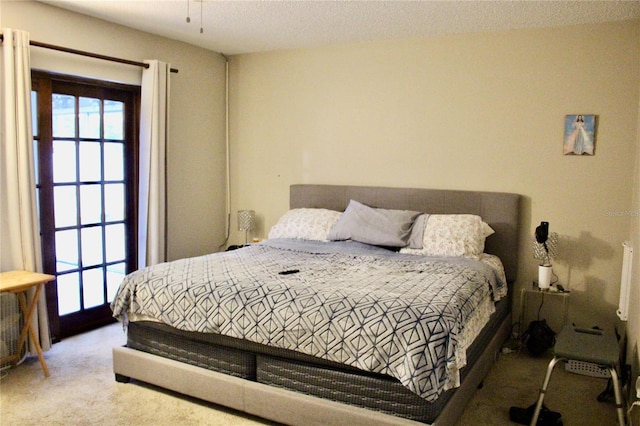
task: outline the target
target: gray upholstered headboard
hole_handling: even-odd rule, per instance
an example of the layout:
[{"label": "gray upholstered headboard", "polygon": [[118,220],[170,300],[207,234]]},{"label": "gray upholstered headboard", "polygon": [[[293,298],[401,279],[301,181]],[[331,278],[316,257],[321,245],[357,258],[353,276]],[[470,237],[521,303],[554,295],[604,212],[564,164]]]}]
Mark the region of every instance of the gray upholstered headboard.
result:
[{"label": "gray upholstered headboard", "polygon": [[412,210],[435,214],[459,214],[463,213],[480,215],[495,231],[496,233],[487,238],[484,251],[499,256],[503,263],[508,281],[515,282],[518,268],[518,236],[520,195],[509,193],[453,190],[356,186],[296,184],[290,187],[290,208],[325,208],[343,212],[351,199],[355,200],[373,207]]}]

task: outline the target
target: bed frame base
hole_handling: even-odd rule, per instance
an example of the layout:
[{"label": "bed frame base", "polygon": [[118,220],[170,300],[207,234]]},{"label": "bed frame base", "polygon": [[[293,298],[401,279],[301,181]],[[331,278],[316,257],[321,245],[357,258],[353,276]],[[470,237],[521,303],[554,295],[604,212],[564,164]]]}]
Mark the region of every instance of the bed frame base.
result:
[{"label": "bed frame base", "polygon": [[[115,347],[113,351],[113,365],[116,381],[123,383],[131,378],[263,418],[289,425],[342,425],[346,426],[363,425],[426,425],[422,423],[362,408],[323,399],[215,372],[125,347]],[[501,325],[484,352],[469,372],[462,385],[446,404],[433,426],[455,424],[472,395],[481,384],[496,358],[510,331],[511,321],[508,317]]]}]

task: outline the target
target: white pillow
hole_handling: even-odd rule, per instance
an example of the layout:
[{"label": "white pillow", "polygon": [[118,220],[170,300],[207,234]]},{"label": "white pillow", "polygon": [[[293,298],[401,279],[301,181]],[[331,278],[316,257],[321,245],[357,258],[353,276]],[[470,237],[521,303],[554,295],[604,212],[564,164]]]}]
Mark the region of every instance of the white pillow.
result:
[{"label": "white pillow", "polygon": [[268,237],[270,239],[282,238],[287,239],[300,239],[307,240],[328,241],[328,234],[332,228],[341,216],[341,212],[325,209],[307,208],[291,209],[282,216],[274,226],[270,230]]},{"label": "white pillow", "polygon": [[434,214],[428,216],[423,237],[423,248],[418,250],[405,248],[401,249],[401,253],[431,256],[452,256],[478,259],[483,252],[486,237],[494,233],[493,229],[478,216],[469,214]]}]

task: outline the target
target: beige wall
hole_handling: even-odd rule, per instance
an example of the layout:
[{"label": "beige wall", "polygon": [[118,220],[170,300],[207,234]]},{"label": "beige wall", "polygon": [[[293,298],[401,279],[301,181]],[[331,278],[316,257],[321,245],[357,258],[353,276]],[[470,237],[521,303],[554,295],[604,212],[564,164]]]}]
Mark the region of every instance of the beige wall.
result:
[{"label": "beige wall", "polygon": [[[614,323],[622,254],[621,241],[631,238],[636,248],[633,297],[629,329],[635,342],[640,331],[638,260],[640,241],[637,217],[625,213],[640,210],[639,189],[638,109],[640,70],[640,22],[631,22],[479,35],[466,35],[236,56],[231,62],[232,212],[249,207],[257,211],[260,226],[254,235],[262,239],[287,207],[290,183],[333,183],[494,190],[524,194],[520,287],[536,276],[529,241],[537,223],[546,219],[565,241],[562,256],[555,263],[556,274],[572,290],[570,320],[586,326]],[[172,79],[169,161],[169,257],[173,259],[214,251],[224,238],[225,217],[224,180],[224,60],[219,54],[29,1],[0,3],[0,26],[28,30],[34,40],[136,60],[160,59],[181,70]],[[140,69],[33,48],[33,67],[136,84],[140,81]],[[588,158],[561,156],[562,124],[565,114],[592,113],[600,117],[595,157]],[[235,231],[231,243],[241,242],[244,237]]]},{"label": "beige wall", "polygon": [[[232,211],[249,208],[257,211],[259,228],[253,235],[262,239],[288,206],[288,185],[295,183],[330,183],[488,190],[521,193],[524,197],[522,223],[519,286],[529,285],[536,276],[536,262],[531,255],[530,239],[537,224],[545,219],[564,241],[554,268],[563,286],[572,290],[570,320],[584,326],[611,326],[618,304],[623,241],[629,238],[631,218],[626,212],[631,211],[637,136],[640,57],[640,22],[628,22],[477,35],[464,35],[242,55],[231,59],[231,151]],[[563,124],[565,114],[597,114],[600,120],[594,157],[562,156]]]},{"label": "beige wall", "polygon": [[[32,40],[138,61],[157,59],[170,63],[180,72],[171,76],[171,108],[168,153],[168,257],[172,259],[202,254],[213,251],[223,242],[225,230],[225,182],[224,101],[225,61],[219,54],[182,43],[140,32],[32,1],[2,2],[0,26],[29,31]],[[40,69],[134,84],[141,84],[141,68],[81,57],[40,48],[31,48],[32,67]]]}]

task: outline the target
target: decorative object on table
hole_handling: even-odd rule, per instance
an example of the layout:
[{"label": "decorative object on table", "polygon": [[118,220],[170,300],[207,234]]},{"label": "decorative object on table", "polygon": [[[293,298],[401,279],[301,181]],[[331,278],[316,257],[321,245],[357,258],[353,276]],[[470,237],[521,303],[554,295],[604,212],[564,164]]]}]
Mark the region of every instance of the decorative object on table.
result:
[{"label": "decorative object on table", "polygon": [[557,255],[558,234],[554,232],[549,233],[549,223],[542,221],[535,231],[535,236],[533,243],[534,258],[541,261],[538,268],[538,287],[542,290],[548,290],[551,284],[551,278],[553,274],[551,263],[551,259]]},{"label": "decorative object on table", "polygon": [[585,155],[590,156],[594,155],[596,123],[596,115],[591,115],[580,114],[576,115],[565,115],[563,153],[565,155],[576,155],[581,156]]},{"label": "decorative object on table", "polygon": [[254,229],[255,223],[255,210],[239,210],[238,213],[238,231],[245,231],[245,245],[248,244],[248,233]]}]

